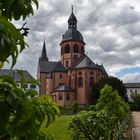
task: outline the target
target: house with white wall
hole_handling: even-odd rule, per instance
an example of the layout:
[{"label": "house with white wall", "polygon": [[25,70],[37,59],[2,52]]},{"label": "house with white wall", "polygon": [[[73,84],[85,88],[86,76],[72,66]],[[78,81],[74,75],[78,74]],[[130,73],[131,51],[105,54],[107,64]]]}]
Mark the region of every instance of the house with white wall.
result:
[{"label": "house with white wall", "polygon": [[125,86],[127,91],[127,94],[129,102],[133,102],[132,98],[131,97],[132,94],[137,94],[135,93],[140,94],[140,83],[124,83]]},{"label": "house with white wall", "polygon": [[[24,85],[23,85],[25,89],[33,89],[37,91],[39,94],[39,87],[35,84],[30,81],[36,80],[33,78],[33,77],[28,71],[24,70],[19,70],[22,71],[23,77],[25,81]],[[16,82],[19,87],[21,87],[21,75],[17,72],[15,71],[17,70],[5,69],[0,69],[0,76],[7,75],[13,78]]]}]

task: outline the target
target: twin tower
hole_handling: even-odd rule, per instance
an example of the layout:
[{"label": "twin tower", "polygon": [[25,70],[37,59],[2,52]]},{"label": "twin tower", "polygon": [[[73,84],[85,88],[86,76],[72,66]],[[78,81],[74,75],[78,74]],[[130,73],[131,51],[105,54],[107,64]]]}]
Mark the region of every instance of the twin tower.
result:
[{"label": "twin tower", "polygon": [[60,44],[61,48],[61,52],[60,57],[61,57],[61,61],[56,62],[50,61],[49,60],[47,56],[45,42],[44,43],[42,51],[41,57],[39,58],[37,75],[40,82],[41,83],[40,94],[46,94],[52,97],[53,99],[58,105],[63,106],[71,106],[72,102],[76,100],[81,106],[84,106],[89,104],[91,99],[90,98],[90,90],[95,83],[99,81],[102,77],[107,76],[107,74],[103,66],[104,65],[99,65],[94,63],[85,53],[85,43],[82,34],[78,31],[77,26],[77,20],[72,10],[70,17],[68,19],[68,27],[67,31],[63,34],[61,43]]}]

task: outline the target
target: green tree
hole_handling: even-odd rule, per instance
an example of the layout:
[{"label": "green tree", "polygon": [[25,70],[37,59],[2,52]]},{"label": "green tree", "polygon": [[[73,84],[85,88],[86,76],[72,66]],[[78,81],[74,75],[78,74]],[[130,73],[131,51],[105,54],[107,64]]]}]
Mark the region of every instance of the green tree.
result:
[{"label": "green tree", "polygon": [[[59,111],[56,105],[50,97],[45,96],[39,97],[35,97],[36,91],[32,90],[27,90],[18,87],[16,83],[11,77],[7,76],[1,76],[0,79],[0,140],[42,140],[49,139],[47,135],[41,132],[40,128],[43,122],[46,121],[46,127],[55,119],[55,115],[59,114]],[[20,29],[17,29],[15,25],[10,21],[14,20],[18,20],[22,18],[24,21],[26,17],[33,13],[33,4],[38,7],[38,0],[0,0],[0,67],[1,69],[6,61],[7,63],[10,56],[12,59],[12,63],[11,68],[15,65],[17,58],[20,52],[25,49],[27,45],[24,40],[24,36],[28,34],[29,29],[24,27],[25,23]]]},{"label": "green tree", "polygon": [[2,67],[5,61],[8,61],[7,57],[11,56],[12,60],[12,68],[16,62],[19,52],[21,52],[27,45],[24,40],[24,36],[26,36],[28,32],[28,28],[25,28],[24,26],[19,29],[18,30],[15,26],[11,21],[13,20],[17,21],[22,18],[24,20],[25,20],[27,16],[34,13],[32,5],[35,4],[37,7],[38,9],[38,0],[0,0],[0,66]]},{"label": "green tree", "polygon": [[101,140],[99,139],[106,140],[113,140],[113,138],[116,138],[116,140],[124,139],[126,138],[127,140],[127,136],[125,135],[124,135],[126,130],[128,129],[128,121],[129,111],[129,107],[118,94],[119,93],[115,90],[113,90],[111,86],[107,85],[101,90],[101,95],[99,99],[97,105],[96,103],[95,107],[90,107],[91,111],[88,111],[82,112],[74,117],[72,121],[70,122],[69,127],[69,128],[72,132],[72,136],[74,140],[82,140],[80,139],[87,140]]},{"label": "green tree", "polygon": [[[97,105],[96,103],[96,108],[97,110],[101,110],[103,109],[107,111],[107,113],[110,117],[109,116],[110,120],[111,121],[109,121],[112,132],[111,135],[112,133],[111,137],[115,136],[118,137],[123,137],[123,133],[125,131],[122,130],[127,129],[123,127],[123,129],[121,126],[124,122],[126,127],[127,125],[128,127],[127,121],[129,117],[129,107],[119,95],[117,91],[118,90],[113,90],[111,86],[107,85],[105,85],[105,86],[101,91],[101,95],[99,99]],[[123,132],[121,132],[119,131],[123,131]]]},{"label": "green tree", "polygon": [[74,101],[72,104],[72,109],[74,114],[77,114],[79,110],[79,105],[77,101]]},{"label": "green tree", "polygon": [[99,99],[100,95],[100,92],[103,87],[107,84],[111,86],[113,89],[117,90],[119,95],[126,101],[124,102],[128,102],[127,92],[125,87],[122,81],[115,77],[109,76],[111,77],[105,77],[93,85],[93,86],[90,93],[91,97],[91,104],[96,104],[98,99]]},{"label": "green tree", "polygon": [[133,99],[135,107],[135,110],[139,111],[140,109],[140,94],[138,93],[133,93],[135,94],[131,94],[131,98]]}]

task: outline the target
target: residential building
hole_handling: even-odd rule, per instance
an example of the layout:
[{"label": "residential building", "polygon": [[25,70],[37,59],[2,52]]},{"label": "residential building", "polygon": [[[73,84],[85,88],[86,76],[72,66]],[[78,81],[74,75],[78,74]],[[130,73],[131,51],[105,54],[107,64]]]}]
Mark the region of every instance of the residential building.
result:
[{"label": "residential building", "polygon": [[[23,70],[19,70],[23,72],[23,78],[25,79],[24,88],[27,89],[33,89],[37,91],[39,94],[39,87],[31,82],[33,80],[35,80],[28,71]],[[7,75],[13,78],[16,82],[19,87],[21,87],[21,77],[15,70],[7,69],[0,69],[0,76]]]},{"label": "residential building", "polygon": [[131,97],[132,94],[136,94],[136,93],[140,94],[140,83],[124,83],[125,86],[127,91],[127,94],[129,102],[133,102],[133,101]]}]

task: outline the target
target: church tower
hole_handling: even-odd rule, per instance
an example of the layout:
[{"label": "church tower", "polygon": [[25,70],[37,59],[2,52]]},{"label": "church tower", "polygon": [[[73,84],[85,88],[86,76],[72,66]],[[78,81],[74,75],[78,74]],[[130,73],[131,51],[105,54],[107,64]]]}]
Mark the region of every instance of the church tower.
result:
[{"label": "church tower", "polygon": [[65,66],[63,67],[68,68],[77,62],[80,57],[85,54],[85,45],[82,34],[77,30],[77,20],[73,12],[73,8],[72,6],[72,11],[70,16],[68,20],[68,27],[67,31],[63,34],[61,44],[60,42],[61,50],[61,63]]},{"label": "church tower", "polygon": [[41,61],[48,61],[48,59],[46,51],[46,47],[45,40],[44,41],[42,50],[41,57],[38,59]]},{"label": "church tower", "polygon": [[47,56],[46,48],[45,39],[44,40],[43,46],[42,50],[40,58],[39,56],[38,66],[37,73],[37,77],[39,81],[41,84],[40,92],[39,92],[41,96],[42,92],[43,94],[46,93],[46,86],[45,88],[46,82],[46,77],[47,77],[45,73],[42,72],[44,72],[44,68],[47,63],[49,63],[49,60]]}]

